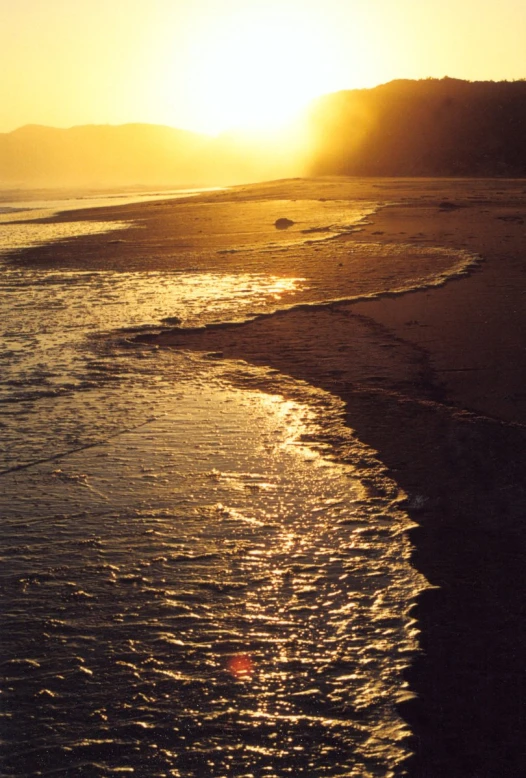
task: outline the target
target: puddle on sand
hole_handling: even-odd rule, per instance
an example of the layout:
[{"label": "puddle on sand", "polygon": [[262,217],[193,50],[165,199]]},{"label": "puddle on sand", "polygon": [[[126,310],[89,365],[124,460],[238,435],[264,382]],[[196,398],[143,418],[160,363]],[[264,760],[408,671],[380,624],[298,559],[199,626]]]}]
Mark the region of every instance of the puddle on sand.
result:
[{"label": "puddle on sand", "polygon": [[[221,381],[221,367],[179,355],[158,354],[155,360],[165,378],[157,387],[135,385],[134,394],[150,417],[95,446],[3,476],[4,553],[2,578],[4,635],[8,678],[2,723],[6,767],[18,774],[106,775],[127,769],[141,775],[402,776],[406,730],[396,711],[396,702],[408,693],[401,675],[416,647],[416,631],[407,611],[422,582],[408,562],[407,517],[399,510],[397,489],[350,435],[343,442],[355,466],[330,460],[327,436],[336,444],[337,429],[345,437],[335,399],[304,386],[305,400],[234,388]],[[111,414],[108,396],[92,394],[94,413]],[[321,432],[326,443],[315,444]]]},{"label": "puddle on sand", "polygon": [[90,221],[92,222],[81,221],[77,222],[55,223],[42,224],[38,223],[17,224],[12,226],[8,233],[4,227],[0,236],[0,255],[34,246],[40,246],[51,242],[78,237],[108,233],[125,229],[129,226],[129,222],[121,221],[105,222]]}]

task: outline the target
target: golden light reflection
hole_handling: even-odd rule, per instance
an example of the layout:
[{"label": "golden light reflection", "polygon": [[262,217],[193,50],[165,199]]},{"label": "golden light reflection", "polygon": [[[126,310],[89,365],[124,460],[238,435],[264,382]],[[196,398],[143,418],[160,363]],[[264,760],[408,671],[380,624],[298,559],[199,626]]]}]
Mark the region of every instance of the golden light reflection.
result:
[{"label": "golden light reflection", "polygon": [[[44,245],[48,243],[75,237],[108,233],[128,228],[131,223],[124,221],[114,221],[110,222],[96,221],[81,221],[77,222],[53,223],[23,223],[13,225],[12,229],[0,228],[0,254],[10,252],[14,250],[35,246]],[[5,215],[0,218],[0,224],[14,222],[20,218],[20,214]],[[40,218],[40,213],[37,212],[37,217],[32,214],[31,218]]]}]

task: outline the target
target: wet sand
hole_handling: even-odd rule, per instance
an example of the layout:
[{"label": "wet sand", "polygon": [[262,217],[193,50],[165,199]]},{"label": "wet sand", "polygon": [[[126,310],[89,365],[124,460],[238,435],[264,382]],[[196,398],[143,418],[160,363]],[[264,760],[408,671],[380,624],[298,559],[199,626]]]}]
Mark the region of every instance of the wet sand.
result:
[{"label": "wet sand", "polygon": [[[349,246],[371,242],[451,247],[479,255],[484,260],[469,273],[437,288],[371,300],[292,309],[241,324],[140,336],[144,340],[171,348],[196,350],[273,368],[338,395],[346,403],[346,421],[361,441],[372,447],[408,496],[407,511],[418,527],[412,531],[415,565],[434,587],[422,593],[413,612],[420,623],[422,652],[408,674],[416,699],[404,705],[402,712],[413,729],[415,755],[408,769],[414,778],[515,777],[526,774],[526,695],[524,665],[526,646],[524,589],[526,437],[526,310],[524,305],[526,257],[526,181],[368,180],[343,184],[337,180],[283,182],[206,195],[205,202],[239,201],[241,207],[264,195],[271,199],[354,197],[364,203],[379,199],[388,204],[357,231],[338,239]],[[177,249],[184,249],[184,236],[177,237],[177,204],[113,208],[111,219],[135,219],[152,214],[120,239],[94,236],[52,247],[28,250],[17,261],[65,266],[118,268],[138,266],[148,246],[151,269],[175,267]],[[209,257],[207,269],[247,270],[242,253],[215,254]],[[294,276],[284,253],[271,271]]]}]

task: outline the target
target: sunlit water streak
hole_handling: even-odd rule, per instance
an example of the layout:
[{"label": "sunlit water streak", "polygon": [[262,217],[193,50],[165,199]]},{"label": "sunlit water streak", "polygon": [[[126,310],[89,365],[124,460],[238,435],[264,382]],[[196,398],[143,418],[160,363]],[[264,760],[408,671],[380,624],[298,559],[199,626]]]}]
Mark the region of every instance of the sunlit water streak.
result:
[{"label": "sunlit water streak", "polygon": [[[409,564],[408,523],[396,485],[385,478],[380,463],[341,426],[341,405],[329,395],[243,365],[159,351],[100,336],[100,332],[161,322],[175,312],[189,322],[236,318],[305,285],[303,281],[257,275],[122,273],[40,271],[9,266],[2,268],[3,325],[2,386],[2,650],[6,680],[1,725],[4,775],[109,775],[126,772],[141,776],[401,776],[407,731],[396,710],[396,702],[408,694],[401,674],[417,648],[415,627],[407,612],[422,582]],[[248,374],[261,391],[235,389],[225,371]]]},{"label": "sunlit water streak", "polygon": [[20,192],[5,190],[0,190],[0,223],[18,222],[22,219],[43,219],[59,212],[124,205],[134,203],[146,203],[156,201],[160,198],[167,199],[178,199],[195,195],[205,191],[214,191],[214,189],[167,190],[160,192],[153,192],[101,193],[81,194],[77,192],[64,190],[56,190],[55,197],[50,198],[48,192],[28,191],[20,190]]}]

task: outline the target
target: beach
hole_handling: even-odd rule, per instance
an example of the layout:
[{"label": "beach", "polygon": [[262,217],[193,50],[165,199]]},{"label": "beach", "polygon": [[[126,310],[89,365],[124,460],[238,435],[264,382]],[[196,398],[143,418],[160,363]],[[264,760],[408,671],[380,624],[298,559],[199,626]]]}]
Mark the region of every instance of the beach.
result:
[{"label": "beach", "polygon": [[[408,511],[419,527],[412,531],[415,565],[436,588],[421,594],[415,613],[422,630],[423,653],[408,675],[418,698],[405,711],[415,734],[417,753],[412,774],[420,776],[474,776],[519,775],[524,769],[524,604],[524,504],[526,396],[525,385],[524,249],[526,237],[526,191],[523,182],[445,182],[437,186],[435,203],[426,190],[426,181],[408,183],[391,182],[396,194],[402,193],[407,202],[381,210],[355,238],[387,241],[414,240],[473,251],[485,259],[476,273],[441,288],[318,311],[294,312],[229,331],[200,333],[188,339],[178,334],[159,336],[158,343],[215,351],[271,366],[336,393],[346,401],[348,425],[372,447],[410,497]],[[383,351],[387,350],[397,371],[382,373]],[[450,202],[459,208],[440,208],[440,202]]]},{"label": "beach", "polygon": [[[167,321],[140,334],[130,322],[129,344],[150,349],[150,369],[155,370],[155,352],[206,355],[211,363],[226,361],[235,389],[264,387],[265,382],[252,368],[265,369],[268,381],[272,371],[340,399],[345,426],[383,468],[367,484],[372,501],[384,475],[402,491],[402,505],[413,526],[405,530],[412,545],[411,564],[426,581],[410,611],[419,631],[420,648],[404,675],[414,697],[399,703],[399,711],[411,730],[408,773],[412,778],[515,777],[525,773],[524,593],[526,422],[525,295],[526,182],[522,180],[472,179],[327,179],[272,182],[207,193],[191,200],[157,202],[80,212],[82,221],[113,221],[131,226],[112,233],[86,235],[23,250],[9,259],[15,267],[114,272],[199,272],[217,279],[220,274],[272,277],[275,286],[264,299],[255,298],[226,319],[211,307],[206,316]],[[49,218],[50,223],[63,224],[80,217],[68,212]],[[277,229],[280,217],[293,222],[288,229]],[[286,380],[279,390],[287,400]],[[288,400],[298,402],[293,386]]]}]

